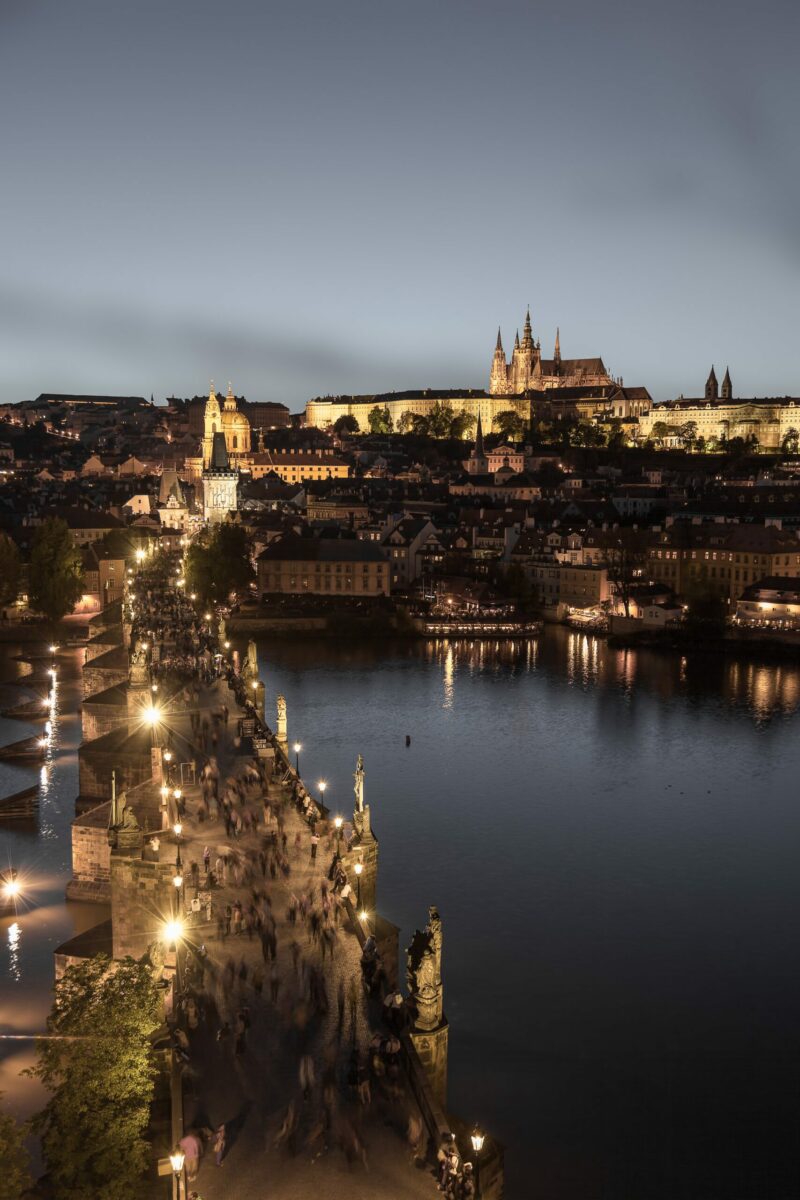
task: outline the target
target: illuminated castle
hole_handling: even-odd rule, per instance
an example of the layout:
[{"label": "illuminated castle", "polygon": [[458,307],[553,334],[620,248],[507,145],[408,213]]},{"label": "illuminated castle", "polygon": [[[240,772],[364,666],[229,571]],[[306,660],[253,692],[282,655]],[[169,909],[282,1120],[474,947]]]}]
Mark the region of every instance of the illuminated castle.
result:
[{"label": "illuminated castle", "polygon": [[525,318],[522,339],[516,334],[511,361],[507,362],[499,329],[490,373],[489,390],[490,395],[521,395],[529,391],[571,387],[597,387],[614,383],[601,358],[562,359],[560,347],[560,335],[557,329],[553,356],[550,360],[542,358],[540,342],[533,339],[529,308]]}]

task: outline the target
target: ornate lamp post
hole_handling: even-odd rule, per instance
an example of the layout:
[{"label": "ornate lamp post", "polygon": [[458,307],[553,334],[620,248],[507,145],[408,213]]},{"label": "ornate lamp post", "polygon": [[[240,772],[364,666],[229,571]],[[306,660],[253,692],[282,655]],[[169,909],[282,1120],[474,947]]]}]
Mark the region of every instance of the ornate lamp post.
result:
[{"label": "ornate lamp post", "polygon": [[476,1124],[471,1135],[471,1141],[475,1159],[475,1174],[476,1200],[480,1200],[480,1156],[485,1140],[485,1136]]},{"label": "ornate lamp post", "polygon": [[173,1172],[174,1184],[174,1193],[181,1199],[185,1195],[184,1180],[184,1170],[185,1156],[180,1146],[176,1146],[169,1156],[169,1161]]},{"label": "ornate lamp post", "polygon": [[361,875],[363,871],[363,863],[360,861],[355,864],[354,868],[357,880],[357,906],[360,911],[361,908]]},{"label": "ornate lamp post", "polygon": [[341,834],[343,823],[343,818],[337,815],[334,820],[334,824],[337,834],[337,857],[341,857]]},{"label": "ornate lamp post", "polygon": [[299,754],[302,748],[302,744],[296,741],[293,746],[296,758],[296,774],[299,780],[300,773],[299,766]]},{"label": "ornate lamp post", "polygon": [[321,780],[318,782],[318,786],[320,794],[320,803],[323,808],[324,806],[324,796],[327,785],[326,781]]}]

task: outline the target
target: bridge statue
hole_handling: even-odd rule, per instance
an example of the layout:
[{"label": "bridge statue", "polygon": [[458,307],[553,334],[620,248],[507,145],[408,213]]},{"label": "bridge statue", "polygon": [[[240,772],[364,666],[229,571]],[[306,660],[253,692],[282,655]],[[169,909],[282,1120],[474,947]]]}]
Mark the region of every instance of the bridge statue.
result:
[{"label": "bridge statue", "polygon": [[258,680],[258,661],[257,648],[253,639],[248,640],[247,656],[241,672],[243,678],[248,682],[252,680]]},{"label": "bridge statue", "polygon": [[365,776],[363,755],[358,754],[357,765],[354,775],[355,811],[362,814],[364,810],[364,786]]},{"label": "bridge statue", "polygon": [[415,1029],[430,1031],[441,1025],[443,1018],[443,990],[441,972],[442,927],[437,908],[431,907],[429,911],[429,921],[424,931],[417,930],[407,951],[407,986],[417,1012]]},{"label": "bridge statue", "polygon": [[138,639],[130,658],[129,681],[131,685],[140,687],[149,684],[148,663],[148,654],[145,643]]}]

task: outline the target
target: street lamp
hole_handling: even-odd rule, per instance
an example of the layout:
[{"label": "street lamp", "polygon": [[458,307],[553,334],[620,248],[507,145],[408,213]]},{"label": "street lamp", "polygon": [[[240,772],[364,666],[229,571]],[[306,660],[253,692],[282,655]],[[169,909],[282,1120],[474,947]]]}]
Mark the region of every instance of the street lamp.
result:
[{"label": "street lamp", "polygon": [[471,1141],[475,1159],[475,1178],[476,1200],[480,1199],[480,1154],[484,1144],[485,1136],[476,1123],[471,1136]]},{"label": "street lamp", "polygon": [[302,744],[296,741],[293,746],[294,751],[296,756],[296,773],[299,779],[300,774],[299,767],[299,754],[302,748]]},{"label": "street lamp", "polygon": [[179,1198],[185,1195],[184,1178],[184,1171],[185,1155],[180,1146],[176,1146],[169,1156],[169,1161],[173,1172],[175,1184],[175,1193]]},{"label": "street lamp", "polygon": [[320,794],[320,803],[324,808],[324,796],[327,785],[326,781],[322,780],[318,781],[318,786]]},{"label": "street lamp", "polygon": [[357,905],[360,911],[361,907],[361,875],[363,871],[363,862],[360,861],[355,864],[354,868],[357,880]]},{"label": "street lamp", "polygon": [[173,827],[173,831],[176,837],[176,838],[180,839],[182,831],[182,822],[179,820],[174,823]]},{"label": "street lamp", "polygon": [[139,548],[136,552],[136,558],[139,563],[143,562],[145,555],[145,549]]},{"label": "street lamp", "polygon": [[343,818],[338,814],[334,819],[334,823],[337,833],[337,857],[341,857],[341,833],[343,822]]}]

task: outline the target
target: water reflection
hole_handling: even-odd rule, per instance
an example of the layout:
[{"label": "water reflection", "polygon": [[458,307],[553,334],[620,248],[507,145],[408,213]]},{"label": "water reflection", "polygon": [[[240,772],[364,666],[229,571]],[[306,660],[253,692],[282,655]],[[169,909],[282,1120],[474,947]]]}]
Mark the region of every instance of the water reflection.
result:
[{"label": "water reflection", "polygon": [[8,976],[16,982],[20,981],[22,976],[21,969],[20,955],[21,945],[21,927],[15,920],[9,927],[7,933],[8,957]]}]

